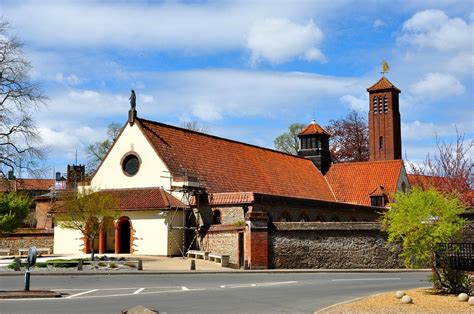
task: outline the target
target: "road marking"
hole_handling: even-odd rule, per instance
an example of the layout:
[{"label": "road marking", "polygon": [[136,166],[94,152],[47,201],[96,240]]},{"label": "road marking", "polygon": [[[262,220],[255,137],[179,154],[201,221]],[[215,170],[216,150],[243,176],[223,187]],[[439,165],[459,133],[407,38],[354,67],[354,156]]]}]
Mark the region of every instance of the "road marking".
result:
[{"label": "road marking", "polygon": [[332,279],[331,281],[335,282],[342,281],[374,281],[391,280],[401,280],[401,278],[353,278],[349,279],[349,278],[347,279]]},{"label": "road marking", "polygon": [[134,292],[132,293],[134,294],[138,294],[144,290],[146,289],[144,288],[140,288]]},{"label": "road marking", "polygon": [[183,286],[180,288],[184,291],[189,291],[190,289],[184,286]]},{"label": "road marking", "polygon": [[72,295],[71,295],[65,298],[67,299],[71,298],[76,297],[87,294],[98,291],[98,289],[93,289],[91,290],[90,290],[83,292]]},{"label": "road marking", "polygon": [[286,281],[284,282],[271,282],[261,283],[241,284],[221,285],[220,288],[228,288],[232,289],[234,288],[253,287],[260,287],[269,286],[280,285],[297,283],[297,281]]}]

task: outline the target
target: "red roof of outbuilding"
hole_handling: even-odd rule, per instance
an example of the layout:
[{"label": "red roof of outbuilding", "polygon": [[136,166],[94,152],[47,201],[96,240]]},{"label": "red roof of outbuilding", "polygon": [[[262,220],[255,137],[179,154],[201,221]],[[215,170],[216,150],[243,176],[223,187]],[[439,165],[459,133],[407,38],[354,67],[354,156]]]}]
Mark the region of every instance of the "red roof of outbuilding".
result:
[{"label": "red roof of outbuilding", "polygon": [[367,91],[372,91],[390,89],[394,89],[400,92],[400,90],[394,85],[384,76],[382,76],[382,78],[377,82],[373,85],[371,87],[367,88]]},{"label": "red roof of outbuilding", "polygon": [[369,194],[375,190],[380,186],[384,186],[384,192],[390,197],[397,191],[397,185],[403,166],[403,160],[388,160],[386,161],[358,162],[333,164],[326,175],[326,177],[338,201],[352,203],[356,203],[364,205],[370,205],[370,199]]},{"label": "red roof of outbuilding", "polygon": [[102,190],[98,193],[108,193],[117,198],[120,199],[119,206],[121,210],[139,210],[162,209],[181,207],[185,206],[179,200],[160,188],[135,188],[133,189],[108,189]]},{"label": "red roof of outbuilding", "polygon": [[308,135],[321,134],[329,135],[322,127],[313,120],[303,131],[298,134],[300,136]]},{"label": "red roof of outbuilding", "polygon": [[138,124],[148,140],[174,176],[181,176],[185,174],[196,177],[202,187],[206,188],[209,193],[234,192],[257,192],[288,196],[334,201],[335,199],[325,179],[310,160],[272,150],[184,129],[142,119],[137,119]]},{"label": "red roof of outbuilding", "polygon": [[21,191],[46,191],[52,188],[54,184],[54,179],[26,179],[2,180],[0,182],[0,192]]}]

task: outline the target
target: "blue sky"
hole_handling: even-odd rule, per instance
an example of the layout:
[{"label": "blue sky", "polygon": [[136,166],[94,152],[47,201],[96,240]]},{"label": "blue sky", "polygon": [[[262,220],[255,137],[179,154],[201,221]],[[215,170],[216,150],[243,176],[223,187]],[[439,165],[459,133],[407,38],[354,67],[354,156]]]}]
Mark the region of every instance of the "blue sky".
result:
[{"label": "blue sky", "polygon": [[149,119],[176,125],[188,120],[197,121],[209,127],[211,134],[267,147],[273,147],[273,140],[293,122],[308,123],[314,118],[322,125],[344,116],[351,108],[367,115],[368,103],[366,89],[380,78],[380,62],[385,58],[392,68],[386,76],[402,90],[401,103],[403,153],[411,161],[420,162],[426,154],[435,152],[435,134],[446,140],[452,139],[456,126],[469,139],[473,138],[474,9],[471,1],[214,1],[2,1],[0,6],[0,14],[11,22],[12,32],[24,41],[26,54],[33,64],[32,79],[40,83],[49,97],[48,106],[37,114],[36,120],[49,154],[47,165],[51,170],[64,171],[67,164],[74,162],[76,148],[80,163],[85,161],[84,149],[90,143],[105,138],[107,124],[114,122],[125,123],[127,116],[130,89],[136,89],[138,116]]}]

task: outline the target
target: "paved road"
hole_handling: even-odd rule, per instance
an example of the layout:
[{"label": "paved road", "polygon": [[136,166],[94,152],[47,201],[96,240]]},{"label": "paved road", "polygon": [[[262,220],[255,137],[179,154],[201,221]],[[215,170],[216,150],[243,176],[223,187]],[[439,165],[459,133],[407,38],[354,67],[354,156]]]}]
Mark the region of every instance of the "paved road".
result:
[{"label": "paved road", "polygon": [[[136,275],[92,276],[32,276],[32,289],[50,289],[69,294],[62,299],[12,300],[0,300],[0,313],[116,313],[140,305],[157,310],[163,313],[310,313],[332,304],[353,298],[386,291],[424,286],[428,286],[427,273],[325,273],[255,274],[244,273],[238,274]],[[0,290],[8,290],[21,289],[23,284],[20,276],[10,277],[2,276],[0,280]]]}]

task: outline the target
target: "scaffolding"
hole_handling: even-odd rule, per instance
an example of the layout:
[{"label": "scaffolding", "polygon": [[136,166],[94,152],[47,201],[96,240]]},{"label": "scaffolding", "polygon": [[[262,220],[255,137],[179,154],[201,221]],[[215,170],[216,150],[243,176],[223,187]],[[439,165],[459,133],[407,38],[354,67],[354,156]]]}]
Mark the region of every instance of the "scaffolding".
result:
[{"label": "scaffolding", "polygon": [[[200,185],[197,177],[185,172],[180,175],[175,177],[171,173],[163,178],[169,178],[170,182],[167,192],[173,197],[181,201],[174,206],[170,201],[170,209],[167,217],[169,225],[168,230],[169,234],[169,238],[173,240],[182,256],[185,257],[188,250],[192,249],[198,237],[200,225],[199,221],[201,220],[199,209],[199,195],[206,195],[206,189]],[[169,241],[169,251],[172,251],[171,241]],[[180,231],[179,236],[175,235],[177,230]],[[193,199],[194,201],[193,206],[191,206]],[[181,217],[178,216],[181,212]]]}]

